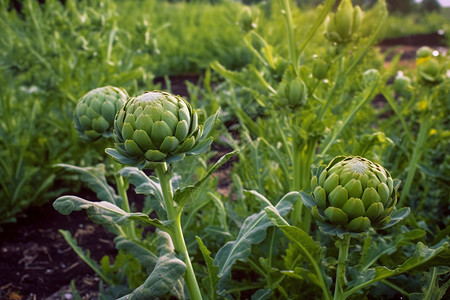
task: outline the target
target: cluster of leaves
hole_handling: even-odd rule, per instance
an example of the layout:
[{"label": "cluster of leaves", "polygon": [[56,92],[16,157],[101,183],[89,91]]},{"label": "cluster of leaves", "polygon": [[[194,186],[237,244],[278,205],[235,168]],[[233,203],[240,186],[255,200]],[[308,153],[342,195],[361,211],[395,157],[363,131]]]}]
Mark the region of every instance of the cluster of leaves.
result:
[{"label": "cluster of leaves", "polygon": [[108,84],[125,88],[131,93],[152,89],[154,77],[191,72],[199,72],[217,58],[228,67],[237,68],[248,61],[248,52],[242,42],[238,28],[234,23],[234,15],[241,5],[229,3],[215,5],[190,3],[171,4],[165,1],[141,1],[138,8],[133,1],[66,1],[50,0],[43,3],[32,0],[23,1],[19,10],[15,10],[11,1],[1,0],[0,5],[0,83],[3,88],[0,110],[0,175],[2,179],[1,188],[0,222],[14,221],[16,215],[32,204],[37,205],[44,203],[62,191],[49,189],[55,181],[53,165],[62,162],[80,165],[91,165],[103,160],[103,148],[99,145],[86,149],[75,133],[72,118],[77,99],[91,89]]}]

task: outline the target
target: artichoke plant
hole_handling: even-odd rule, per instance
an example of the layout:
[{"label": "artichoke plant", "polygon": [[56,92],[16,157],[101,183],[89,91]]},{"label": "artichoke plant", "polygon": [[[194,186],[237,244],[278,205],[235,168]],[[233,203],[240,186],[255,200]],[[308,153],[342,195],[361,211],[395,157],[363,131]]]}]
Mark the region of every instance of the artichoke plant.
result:
[{"label": "artichoke plant", "polygon": [[[310,196],[303,193],[302,198],[305,205],[310,208],[313,217],[321,222],[336,228],[341,228],[347,231],[356,233],[365,231],[371,227],[380,228],[393,225],[391,221],[391,215],[395,208],[397,200],[397,191],[400,184],[400,180],[393,180],[389,172],[380,165],[369,160],[358,156],[338,156],[321,172],[312,178],[311,183],[312,192]],[[401,218],[406,217],[402,214]]]},{"label": "artichoke plant", "polygon": [[106,86],[92,90],[83,96],[78,102],[74,112],[74,116],[75,128],[82,139],[87,142],[93,142],[103,137],[108,138],[113,137],[113,127],[115,115],[125,103],[128,97],[127,93],[123,90],[112,86]]},{"label": "artichoke plant", "polygon": [[197,113],[185,99],[162,91],[153,91],[144,93],[136,97],[129,99],[116,116],[114,124],[114,133],[115,149],[110,148],[105,151],[120,163],[142,168],[154,166],[155,163],[172,162],[182,159],[185,155],[198,154],[207,150],[212,142],[211,138],[205,139],[213,124],[217,114],[206,121],[204,126],[199,124]]}]

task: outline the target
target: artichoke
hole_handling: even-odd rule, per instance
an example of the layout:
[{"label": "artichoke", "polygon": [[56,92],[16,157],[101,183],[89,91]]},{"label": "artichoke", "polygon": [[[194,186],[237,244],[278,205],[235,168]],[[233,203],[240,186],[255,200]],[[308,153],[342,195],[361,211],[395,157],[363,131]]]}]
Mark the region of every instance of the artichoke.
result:
[{"label": "artichoke", "polygon": [[346,157],[338,156],[321,172],[312,178],[311,183],[312,192],[309,198],[302,196],[305,206],[309,207],[313,216],[321,222],[351,232],[363,232],[370,227],[379,228],[385,227],[389,222],[397,201],[397,190],[401,181],[392,179],[388,171],[380,165],[358,156],[352,156]]},{"label": "artichoke", "polygon": [[217,114],[206,121],[205,126],[199,125],[197,113],[185,99],[162,91],[154,91],[144,93],[134,98],[129,99],[116,116],[114,124],[114,133],[115,149],[110,148],[105,151],[115,159],[123,164],[140,167],[140,168],[153,167],[155,163],[173,162],[181,159],[186,155],[196,154],[206,151],[212,142],[211,138],[205,139],[213,124]]},{"label": "artichoke", "polygon": [[115,115],[125,103],[128,97],[127,93],[121,89],[111,86],[107,86],[92,90],[83,96],[79,101],[74,112],[74,116],[75,128],[82,139],[87,142],[93,142],[103,137],[108,138],[113,137],[113,127]]},{"label": "artichoke", "polygon": [[337,9],[336,13],[331,13],[326,22],[326,28],[325,37],[330,41],[337,44],[344,44],[353,40],[358,31],[360,27],[363,16],[363,14],[359,6],[353,7],[351,0],[342,0]]}]

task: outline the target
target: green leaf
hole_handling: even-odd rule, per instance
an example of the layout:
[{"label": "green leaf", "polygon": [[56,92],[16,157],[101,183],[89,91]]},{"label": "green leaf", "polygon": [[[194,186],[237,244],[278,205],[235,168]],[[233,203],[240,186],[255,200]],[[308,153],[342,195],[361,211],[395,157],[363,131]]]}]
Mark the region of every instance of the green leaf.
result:
[{"label": "green leaf", "polygon": [[170,225],[168,221],[163,223],[156,219],[151,219],[146,215],[142,213],[128,213],[112,203],[104,201],[98,202],[92,202],[76,196],[62,196],[55,200],[53,204],[54,208],[60,213],[64,215],[68,215],[74,211],[79,211],[85,209],[88,215],[94,223],[106,225],[116,225],[123,226],[128,220],[128,219],[136,221],[144,225],[148,225],[155,226],[162,229],[167,229],[166,225]]},{"label": "green leaf", "polygon": [[280,216],[276,210],[272,207],[266,207],[265,211],[267,215],[274,225],[281,229],[287,238],[293,242],[303,253],[314,261],[318,263],[320,262],[321,254],[322,250],[320,246],[305,232],[301,229],[297,227],[289,225],[285,219]]},{"label": "green leaf", "polygon": [[450,266],[450,248],[449,241],[432,248],[429,248],[419,241],[416,246],[414,254],[402,264],[392,270],[383,266],[379,266],[374,268],[359,272],[358,276],[347,285],[347,289],[342,296],[347,297],[357,291],[377,281],[397,275],[416,269],[421,269],[436,265],[443,266]]},{"label": "green leaf", "polygon": [[252,300],[265,300],[270,299],[270,297],[272,294],[272,290],[270,289],[260,289],[256,291],[251,297]]},{"label": "green leaf", "polygon": [[266,207],[265,211],[267,215],[276,226],[281,229],[286,237],[297,246],[302,253],[304,258],[310,263],[316,276],[311,278],[316,279],[311,281],[321,287],[323,292],[327,299],[330,299],[329,291],[329,287],[326,282],[326,276],[322,267],[322,249],[308,234],[298,227],[290,226],[286,220],[275,210],[271,207]]},{"label": "green leaf", "polygon": [[112,187],[108,185],[107,181],[105,177],[105,170],[104,165],[99,165],[95,167],[84,167],[86,168],[65,164],[58,164],[54,166],[65,168],[67,170],[75,172],[80,174],[80,178],[83,182],[87,183],[88,187],[97,194],[98,199],[112,203],[118,206],[121,206],[122,199],[117,195]]},{"label": "green leaf", "polygon": [[251,83],[244,79],[244,76],[240,73],[227,70],[226,68],[217,61],[214,62],[209,66],[215,71],[227,79],[234,83],[236,83],[244,87],[252,86]]},{"label": "green leaf", "polygon": [[404,207],[398,210],[394,210],[390,216],[390,221],[386,225],[381,228],[384,229],[385,229],[397,224],[398,223],[405,219],[410,213],[410,208],[408,207]]},{"label": "green leaf", "polygon": [[405,229],[405,231],[399,234],[395,235],[395,239],[389,242],[387,242],[385,238],[380,238],[377,240],[372,240],[369,247],[367,247],[367,252],[364,252],[360,259],[359,263],[362,270],[366,270],[372,266],[381,256],[393,254],[402,245],[412,240],[422,238],[426,233],[425,231],[418,229],[411,230]]},{"label": "green leaf", "polygon": [[203,126],[203,132],[200,138],[199,139],[200,141],[206,139],[210,133],[213,128],[216,124],[218,122],[220,113],[220,109],[218,109],[215,114],[209,117],[205,122]]},{"label": "green leaf", "polygon": [[141,169],[145,166],[146,162],[145,158],[143,159],[138,159],[125,156],[121,154],[116,150],[112,148],[108,148],[104,151],[109,155],[115,160],[124,165],[134,166],[139,168]]},{"label": "green leaf", "polygon": [[210,147],[214,138],[210,137],[203,140],[202,140],[198,143],[190,150],[185,152],[186,155],[197,155],[206,152]]},{"label": "green leaf", "polygon": [[113,283],[102,271],[97,262],[91,259],[89,251],[85,253],[83,249],[77,245],[77,241],[72,236],[70,232],[65,230],[59,230],[59,231],[62,235],[66,241],[82,260],[95,272],[100,276],[104,282],[110,285],[114,284]]},{"label": "green leaf", "polygon": [[[160,209],[165,207],[164,204],[164,200],[160,184],[157,178],[152,178],[148,176],[141,170],[137,168],[133,167],[126,167],[119,171],[120,176],[126,177],[131,184],[135,186],[134,190],[137,194],[152,195],[156,200],[151,208],[158,212],[158,215],[160,218],[167,219],[167,217],[165,209]],[[160,215],[164,212],[165,215]]]},{"label": "green leaf", "polygon": [[180,206],[183,206],[192,195],[194,193],[198,191],[199,189],[212,174],[218,169],[233,156],[238,152],[235,150],[222,156],[208,171],[203,177],[192,185],[187,186],[179,189],[175,191],[173,200]]},{"label": "green leaf", "polygon": [[114,239],[114,241],[118,250],[123,250],[130,254],[137,259],[140,264],[147,269],[147,273],[150,274],[153,269],[154,269],[158,259],[158,257],[152,252],[143,244],[139,242],[130,240],[122,236],[119,236]]},{"label": "green leaf", "polygon": [[216,299],[216,293],[215,293],[217,285],[219,281],[218,272],[219,274],[219,267],[214,265],[213,260],[210,255],[211,253],[207,248],[202,241],[200,237],[196,236],[196,239],[199,246],[201,252],[204,258],[207,268],[209,276],[205,278],[202,280],[204,285],[208,291],[209,295],[209,299],[212,300]]},{"label": "green leaf", "polygon": [[[218,252],[214,260],[214,265],[219,266],[219,272],[218,276],[221,278],[219,282],[218,293],[220,294],[224,292],[224,286],[231,275],[231,269],[236,260],[246,261],[251,252],[252,245],[259,244],[265,239],[267,228],[272,225],[264,210],[250,216],[244,221],[244,222],[235,241],[228,241]],[[275,207],[272,206],[268,200],[264,201],[267,206],[271,206],[281,215],[286,215],[291,209],[294,202],[298,201],[298,192],[290,192],[281,199]]]},{"label": "green leaf", "polygon": [[308,209],[312,209],[312,207],[317,206],[313,199],[309,193],[306,193],[302,191],[300,191],[300,196],[303,203]]},{"label": "green leaf", "polygon": [[178,299],[185,299],[184,292],[184,286],[182,277],[186,270],[186,264],[175,256],[174,248],[172,242],[168,233],[157,230],[158,241],[157,251],[159,252],[159,257],[154,269],[145,282],[131,293],[118,299],[121,300],[146,299],[156,299],[170,294]]}]

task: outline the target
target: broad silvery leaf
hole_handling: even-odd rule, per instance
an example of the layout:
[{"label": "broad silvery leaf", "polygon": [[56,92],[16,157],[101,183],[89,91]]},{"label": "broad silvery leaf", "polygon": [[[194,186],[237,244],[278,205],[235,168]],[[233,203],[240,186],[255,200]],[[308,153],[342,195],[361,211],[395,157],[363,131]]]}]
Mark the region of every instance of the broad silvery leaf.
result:
[{"label": "broad silvery leaf", "polygon": [[126,167],[119,171],[120,175],[127,178],[130,183],[135,186],[134,190],[137,194],[150,195],[154,197],[150,200],[151,208],[156,211],[160,219],[167,219],[167,215],[164,204],[164,199],[162,193],[160,184],[157,178],[147,176],[143,171],[135,167]]},{"label": "broad silvery leaf", "polygon": [[87,184],[90,189],[95,192],[99,200],[106,201],[114,204],[121,207],[122,200],[115,192],[113,188],[109,185],[105,177],[105,169],[103,164],[99,165],[95,167],[79,167],[71,165],[65,164],[58,164],[54,166],[66,168],[64,169],[75,172],[80,174],[80,179]]},{"label": "broad silvery leaf", "polygon": [[144,283],[131,293],[120,298],[119,300],[156,299],[166,296],[170,294],[178,299],[185,299],[184,292],[184,286],[182,277],[186,270],[186,266],[184,262],[176,257],[171,239],[168,233],[161,231],[157,231],[158,239],[158,243],[157,250],[160,255],[154,269]]},{"label": "broad silvery leaf", "polygon": [[150,225],[162,228],[167,228],[164,226],[169,224],[169,222],[163,223],[156,219],[150,219],[147,215],[140,213],[128,213],[112,203],[104,201],[98,202],[92,202],[76,196],[62,196],[55,200],[53,204],[54,207],[60,214],[67,215],[74,211],[86,210],[88,215],[94,223],[106,225],[117,225],[121,226],[129,220],[133,220],[145,225]]}]

